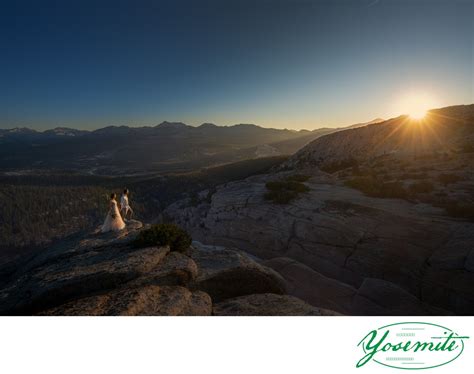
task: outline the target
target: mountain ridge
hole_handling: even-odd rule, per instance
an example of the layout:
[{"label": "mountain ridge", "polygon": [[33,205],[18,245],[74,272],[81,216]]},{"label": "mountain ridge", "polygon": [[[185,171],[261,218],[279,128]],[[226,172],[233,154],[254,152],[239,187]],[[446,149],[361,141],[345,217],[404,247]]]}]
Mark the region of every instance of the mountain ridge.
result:
[{"label": "mountain ridge", "polygon": [[341,129],[322,129],[313,131],[266,128],[251,124],[238,124],[230,126],[219,126],[207,123],[196,127],[179,122],[165,122],[152,127],[109,126],[91,131],[83,131],[62,127],[42,132],[27,129],[5,130],[0,131],[0,169],[12,170],[30,168],[72,170],[88,174],[117,175],[158,172],[185,171],[249,159],[279,155],[287,155],[292,154],[310,141],[318,137]]},{"label": "mountain ridge", "polygon": [[277,130],[297,132],[310,132],[328,129],[335,129],[357,127],[384,121],[382,118],[376,118],[370,121],[349,125],[345,125],[333,127],[319,127],[312,130],[304,129],[291,129],[285,128],[281,129],[272,127],[266,127],[255,124],[242,123],[238,123],[230,125],[217,125],[213,123],[207,122],[195,126],[186,124],[182,122],[163,121],[156,125],[131,126],[129,125],[109,125],[95,129],[90,130],[82,129],[66,126],[59,126],[52,128],[39,131],[26,126],[27,127],[22,127],[0,128],[0,133],[34,133],[39,134],[58,131],[68,131],[88,133],[92,133],[96,131],[100,131],[106,129],[120,128],[139,129],[144,129],[174,127],[182,128],[186,127],[191,128],[204,128],[208,127],[213,128],[217,127],[221,128],[225,128],[251,126],[263,129]]},{"label": "mountain ridge", "polygon": [[407,115],[403,115],[381,122],[366,125],[362,127],[345,129],[316,139],[300,150],[288,160],[287,165],[295,165],[299,163],[307,163],[319,165],[325,165],[354,160],[359,161],[369,158],[395,153],[407,155],[417,155],[435,150],[439,151],[454,152],[461,147],[463,143],[473,138],[474,104],[468,105],[451,106],[428,111],[424,119],[418,120],[412,119]]}]

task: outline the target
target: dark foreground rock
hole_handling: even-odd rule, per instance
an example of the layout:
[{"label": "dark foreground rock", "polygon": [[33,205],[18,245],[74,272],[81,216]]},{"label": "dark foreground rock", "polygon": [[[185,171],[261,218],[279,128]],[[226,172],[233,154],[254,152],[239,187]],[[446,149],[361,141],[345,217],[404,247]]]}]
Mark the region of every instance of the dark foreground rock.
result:
[{"label": "dark foreground rock", "polygon": [[278,273],[271,269],[260,265],[243,253],[239,251],[223,249],[219,250],[205,251],[194,248],[190,248],[187,253],[198,265],[199,271],[196,278],[192,281],[190,286],[194,289],[200,289],[210,294],[215,302],[228,298],[251,294],[269,293],[280,294],[286,294],[286,288],[284,279]]},{"label": "dark foreground rock", "polygon": [[213,314],[217,316],[331,316],[338,315],[338,313],[331,311],[314,307],[295,297],[287,295],[265,294],[254,294],[231,299],[215,304],[213,308]]},{"label": "dark foreground rock", "polygon": [[308,302],[308,303],[349,315],[441,315],[452,314],[445,310],[423,302],[415,296],[393,283],[385,280],[373,278],[365,278],[360,287],[356,288],[332,278],[327,277],[300,263],[289,258],[282,257],[263,262],[265,265],[276,270],[286,279],[288,292]]},{"label": "dark foreground rock", "polygon": [[88,297],[70,302],[60,306],[41,312],[40,315],[54,315],[59,316],[64,315],[77,316],[84,315],[131,316],[138,315],[151,316],[159,316],[163,315],[174,316],[180,316],[184,315],[193,316],[202,316],[211,315],[212,311],[212,302],[210,296],[201,291],[191,292],[186,288],[178,286],[162,286],[150,285],[139,288],[129,288],[127,287],[104,294]]},{"label": "dark foreground rock", "polygon": [[[16,272],[6,272],[8,279],[3,279],[4,286],[0,289],[0,315],[9,315],[174,315],[205,316],[213,314],[213,305],[238,297],[256,296],[251,305],[245,306],[243,300],[239,310],[234,314],[243,315],[320,315],[317,309],[294,297],[284,296],[286,284],[283,278],[275,271],[259,264],[242,252],[228,249],[209,250],[198,246],[189,248],[185,253],[173,252],[167,247],[134,248],[130,243],[142,226],[137,224],[117,234],[111,233],[105,234],[95,233],[57,246],[15,264]],[[218,313],[230,315],[230,311],[225,312],[223,303]],[[261,294],[274,296],[258,296]]]}]

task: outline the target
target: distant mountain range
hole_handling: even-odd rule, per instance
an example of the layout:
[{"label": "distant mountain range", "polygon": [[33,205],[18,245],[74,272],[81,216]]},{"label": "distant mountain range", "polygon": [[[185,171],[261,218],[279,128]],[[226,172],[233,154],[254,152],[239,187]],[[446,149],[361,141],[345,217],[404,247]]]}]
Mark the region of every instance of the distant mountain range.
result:
[{"label": "distant mountain range", "polygon": [[[221,126],[205,123],[198,127],[190,126],[180,122],[165,122],[153,127],[110,126],[92,131],[79,130],[61,127],[41,132],[26,128],[0,129],[0,168],[4,170],[31,169],[61,169],[76,170],[93,174],[113,175],[132,173],[183,171],[247,159],[286,154],[290,155],[318,137],[338,131],[344,128],[323,128],[312,131],[264,128],[250,124],[240,124],[232,126]],[[349,126],[350,128],[363,126],[378,120]]]}]

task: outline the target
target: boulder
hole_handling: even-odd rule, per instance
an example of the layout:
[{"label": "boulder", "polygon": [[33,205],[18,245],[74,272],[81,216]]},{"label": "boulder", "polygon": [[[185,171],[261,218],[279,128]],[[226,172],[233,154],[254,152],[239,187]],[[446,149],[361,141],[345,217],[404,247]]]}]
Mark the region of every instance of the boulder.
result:
[{"label": "boulder", "polygon": [[445,305],[450,305],[452,309],[456,314],[463,315],[473,315],[474,307],[474,272],[463,270],[451,271],[443,269],[438,269],[431,267],[426,272],[422,284],[422,300],[433,305],[444,308]]},{"label": "boulder", "polygon": [[283,276],[287,283],[287,289],[289,294],[297,297],[305,301],[314,306],[329,309],[345,314],[352,314],[352,300],[357,292],[357,289],[349,285],[323,275],[315,271],[307,266],[289,258],[282,257],[266,261],[263,264],[274,269]]},{"label": "boulder", "polygon": [[416,297],[395,284],[381,279],[365,278],[353,300],[352,310],[354,315],[443,315],[452,314],[445,310],[426,304]]},{"label": "boulder", "polygon": [[160,263],[151,270],[133,281],[129,282],[130,286],[143,285],[177,285],[186,286],[196,278],[198,271],[197,265],[192,259],[185,255],[178,252],[169,252]]},{"label": "boulder", "polygon": [[215,302],[239,296],[260,293],[269,293],[282,294],[286,293],[285,282],[281,276],[273,270],[260,265],[242,252],[228,249],[223,250],[203,251],[191,247],[186,253],[196,263],[199,270],[196,278],[190,285],[191,289],[201,290],[209,294]]},{"label": "boulder", "polygon": [[428,262],[431,266],[438,269],[453,270],[461,270],[470,269],[469,256],[473,249],[474,237],[474,231],[471,224],[464,224],[456,230],[443,245],[439,246],[433,253],[429,259]]},{"label": "boulder", "polygon": [[213,315],[218,316],[330,316],[339,315],[338,313],[328,310],[317,308],[310,305],[295,297],[287,295],[279,295],[268,293],[263,294],[256,294],[243,296],[231,299],[215,304],[213,308]]},{"label": "boulder", "polygon": [[85,249],[81,243],[79,251],[65,251],[62,256],[52,256],[48,261],[44,259],[39,265],[33,268],[26,266],[29,270],[0,291],[0,314],[31,314],[43,309],[64,303],[70,300],[97,292],[115,288],[127,282],[149,273],[162,261],[169,252],[169,247],[154,247],[135,249],[129,247],[115,246]]},{"label": "boulder", "polygon": [[335,279],[329,278],[294,260],[287,258],[277,258],[263,262],[264,264],[278,271],[286,280],[289,294],[296,296],[314,306],[329,309],[343,314],[354,315],[445,315],[450,313],[443,309],[435,307],[425,303],[414,295],[393,283],[381,279],[365,278],[358,289]]},{"label": "boulder", "polygon": [[210,297],[206,293],[199,291],[192,292],[183,287],[177,286],[163,286],[149,285],[139,288],[126,288],[103,294],[79,299],[39,313],[40,315],[59,316],[65,315],[72,316],[178,316],[182,315],[193,316],[206,316],[211,314],[212,310],[212,303]]},{"label": "boulder", "polygon": [[116,249],[129,247],[131,242],[143,227],[142,223],[138,221],[134,221],[135,223],[118,232],[100,233],[100,226],[94,231],[90,233],[79,233],[71,236],[48,248],[30,256],[26,256],[16,261],[17,271],[11,275],[11,279],[17,278],[33,269],[55,262],[69,261],[68,258],[89,254],[90,252],[99,251],[105,248],[109,248],[113,247]]}]

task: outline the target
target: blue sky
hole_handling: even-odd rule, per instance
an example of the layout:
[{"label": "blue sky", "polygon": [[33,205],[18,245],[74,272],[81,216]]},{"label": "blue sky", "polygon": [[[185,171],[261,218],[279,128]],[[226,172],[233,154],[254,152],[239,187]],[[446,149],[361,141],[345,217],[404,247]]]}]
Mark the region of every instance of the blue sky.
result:
[{"label": "blue sky", "polygon": [[306,1],[293,0],[165,1],[140,0],[132,1],[56,1],[55,0],[2,2],[0,12],[0,128],[23,126],[41,129],[63,126],[92,129],[109,125],[153,125],[164,120],[184,122],[195,125],[205,122],[220,124],[255,123],[266,127],[307,128],[344,125],[405,113],[412,97],[426,97],[427,105],[438,106],[474,103],[474,0],[386,0]]}]

